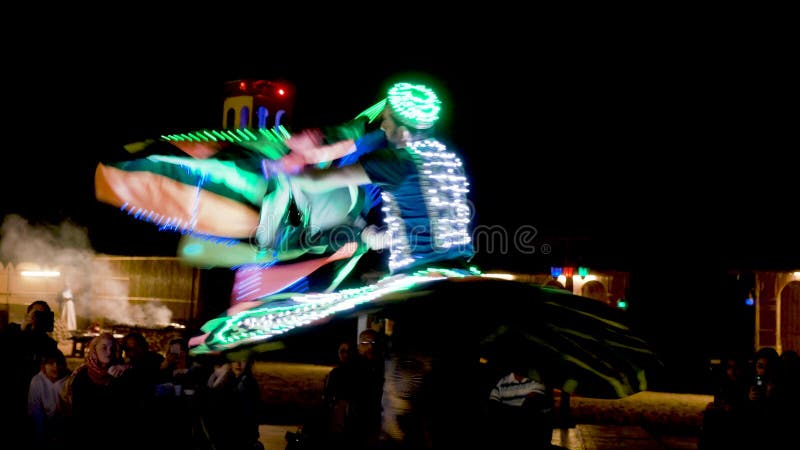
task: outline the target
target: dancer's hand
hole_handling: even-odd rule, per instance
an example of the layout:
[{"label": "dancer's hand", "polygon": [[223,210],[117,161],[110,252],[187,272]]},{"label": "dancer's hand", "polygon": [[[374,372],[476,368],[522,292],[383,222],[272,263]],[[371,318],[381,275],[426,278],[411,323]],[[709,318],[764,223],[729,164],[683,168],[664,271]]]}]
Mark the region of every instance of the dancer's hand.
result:
[{"label": "dancer's hand", "polygon": [[305,158],[301,155],[294,152],[290,152],[277,160],[265,159],[262,160],[262,171],[265,179],[268,179],[274,175],[279,173],[293,175],[300,173],[307,164]]},{"label": "dancer's hand", "polygon": [[306,164],[306,159],[299,153],[293,151],[280,158],[280,165],[279,170],[284,173],[289,174],[296,174],[302,171]]},{"label": "dancer's hand", "polygon": [[389,243],[388,234],[386,230],[380,230],[376,225],[369,225],[362,230],[361,235],[361,240],[368,245],[369,248],[373,250],[380,250],[388,247]]},{"label": "dancer's hand", "polygon": [[308,130],[303,130],[293,135],[284,142],[293,152],[297,152],[301,154],[308,154],[323,144],[323,135],[318,129],[310,129]]}]

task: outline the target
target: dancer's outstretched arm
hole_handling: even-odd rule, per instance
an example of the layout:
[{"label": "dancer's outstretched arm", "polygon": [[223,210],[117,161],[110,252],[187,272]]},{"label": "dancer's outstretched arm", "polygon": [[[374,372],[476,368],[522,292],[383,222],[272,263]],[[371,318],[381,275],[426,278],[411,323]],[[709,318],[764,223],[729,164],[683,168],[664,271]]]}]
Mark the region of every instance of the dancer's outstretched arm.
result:
[{"label": "dancer's outstretched arm", "polygon": [[305,254],[321,254],[326,250],[326,246],[317,247],[307,246],[301,248],[281,249],[277,251],[260,251],[256,245],[246,242],[231,243],[218,241],[213,238],[199,236],[183,235],[179,243],[178,254],[182,262],[189,265],[202,268],[223,267],[233,267],[251,264],[268,264],[296,259]]},{"label": "dancer's outstretched arm", "polygon": [[362,185],[372,183],[364,168],[358,163],[347,166],[318,170],[308,170],[300,174],[291,177],[292,182],[296,184],[301,189],[307,192],[314,193],[326,192],[337,188]]}]

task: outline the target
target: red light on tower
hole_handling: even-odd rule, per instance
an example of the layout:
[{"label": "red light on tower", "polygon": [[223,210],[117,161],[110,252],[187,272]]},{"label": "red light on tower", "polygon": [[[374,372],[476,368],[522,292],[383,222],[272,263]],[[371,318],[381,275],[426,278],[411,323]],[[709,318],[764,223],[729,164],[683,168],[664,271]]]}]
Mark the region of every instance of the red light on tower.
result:
[{"label": "red light on tower", "polygon": [[224,86],[225,99],[223,103],[224,116],[222,125],[226,128],[271,128],[277,126],[290,124],[294,99],[294,84],[284,80],[277,82],[269,80],[241,79],[226,82]]}]

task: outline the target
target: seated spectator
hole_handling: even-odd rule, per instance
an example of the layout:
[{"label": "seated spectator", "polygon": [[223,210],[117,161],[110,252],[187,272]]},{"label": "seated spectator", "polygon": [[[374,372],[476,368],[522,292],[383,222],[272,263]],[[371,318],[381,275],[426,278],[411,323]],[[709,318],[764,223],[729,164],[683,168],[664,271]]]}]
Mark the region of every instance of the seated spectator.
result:
[{"label": "seated spectator", "polygon": [[489,437],[494,439],[493,444],[500,448],[515,447],[521,445],[527,445],[531,448],[549,448],[552,438],[552,422],[553,402],[551,390],[544,384],[528,376],[529,370],[523,367],[515,366],[505,376],[500,379],[492,390],[489,397],[489,416],[491,431]]}]

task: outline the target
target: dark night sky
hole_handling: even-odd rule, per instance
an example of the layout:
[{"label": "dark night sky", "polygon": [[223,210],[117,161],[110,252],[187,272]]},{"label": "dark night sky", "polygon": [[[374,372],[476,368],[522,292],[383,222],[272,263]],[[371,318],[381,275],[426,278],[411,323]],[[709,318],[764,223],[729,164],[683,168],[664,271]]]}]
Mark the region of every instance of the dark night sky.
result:
[{"label": "dark night sky", "polygon": [[[477,209],[477,225],[502,226],[509,235],[524,226],[536,227],[536,253],[529,255],[481,251],[475,259],[481,266],[535,272],[568,259],[599,268],[629,270],[633,275],[634,297],[648,298],[643,310],[682,320],[680,308],[668,308],[677,301],[691,302],[701,312],[695,326],[713,317],[729,270],[800,268],[800,235],[797,231],[798,154],[787,109],[787,72],[782,59],[753,43],[642,43],[632,38],[623,43],[549,47],[517,40],[482,44],[507,46],[507,52],[479,51],[471,41],[459,48],[452,39],[410,56],[398,48],[361,54],[355,43],[345,51],[332,45],[306,49],[262,50],[239,56],[187,38],[175,42],[116,44],[112,53],[92,37],[51,41],[45,48],[12,50],[5,63],[12,71],[4,101],[12,119],[6,135],[3,182],[15,188],[3,190],[0,214],[17,213],[34,221],[55,222],[68,218],[88,227],[99,252],[171,254],[174,238],[92,201],[92,173],[98,159],[114,156],[121,144],[166,133],[221,126],[222,82],[236,78],[286,79],[298,88],[292,128],[340,123],[378,100],[386,80],[400,73],[424,72],[442,83],[447,106],[443,131],[460,148],[472,178],[471,195]],[[681,278],[666,282],[659,271],[679,267]],[[542,244],[552,244],[553,253],[541,254]],[[739,295],[726,284],[724,295]],[[14,154],[22,163],[8,162]]]},{"label": "dark night sky", "polygon": [[[550,243],[555,251],[549,255],[499,255],[497,251],[479,254],[479,262],[520,270],[581,258],[598,267],[633,269],[638,263],[707,262],[723,268],[786,267],[796,264],[800,239],[789,218],[796,203],[797,155],[785,142],[789,119],[778,107],[781,102],[781,66],[744,49],[677,54],[663,47],[645,55],[632,46],[614,52],[586,49],[571,53],[537,52],[523,63],[524,55],[512,58],[489,54],[449,55],[447,46],[432,46],[430,53],[396,62],[389,58],[339,64],[340,54],[323,48],[309,54],[288,52],[280,58],[227,58],[226,62],[203,59],[201,63],[169,62],[165,55],[192,48],[188,42],[158,48],[134,46],[109,53],[97,47],[84,47],[62,63],[31,52],[14,55],[25,69],[15,72],[8,104],[12,113],[13,146],[24,165],[5,165],[4,181],[20,187],[13,196],[4,196],[0,213],[19,212],[27,217],[53,221],[71,217],[81,222],[97,222],[98,208],[91,200],[91,172],[98,158],[113,157],[121,144],[170,132],[220,126],[222,81],[243,78],[287,79],[297,86],[293,128],[341,122],[376,101],[387,79],[400,73],[425,73],[442,83],[448,108],[444,122],[446,136],[460,148],[472,177],[472,195],[479,225],[504,227],[509,236],[524,225],[537,228],[535,247]],[[562,237],[578,237],[564,249]],[[74,50],[82,41],[62,44]],[[64,54],[59,47],[45,51]]]}]

